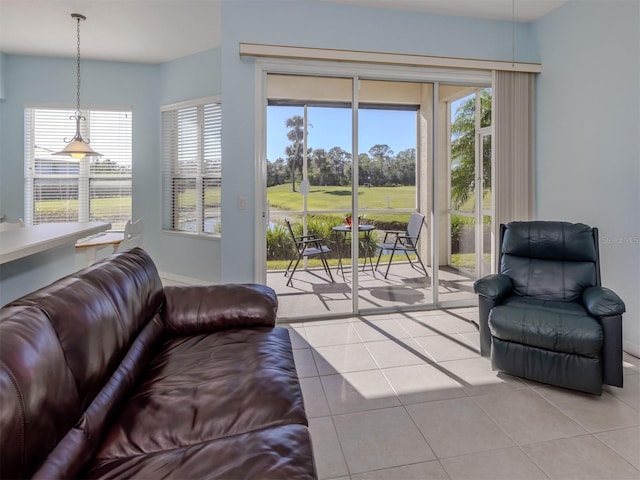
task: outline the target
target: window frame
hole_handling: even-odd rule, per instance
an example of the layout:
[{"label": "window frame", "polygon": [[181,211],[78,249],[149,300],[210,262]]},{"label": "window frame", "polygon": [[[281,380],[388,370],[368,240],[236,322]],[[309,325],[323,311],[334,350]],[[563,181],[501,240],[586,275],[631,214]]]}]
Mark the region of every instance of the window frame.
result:
[{"label": "window frame", "polygon": [[[24,183],[24,220],[26,225],[30,225],[60,221],[75,221],[79,222],[100,221],[113,223],[110,218],[92,218],[92,201],[97,198],[93,196],[94,191],[91,187],[92,181],[109,180],[129,181],[131,194],[131,206],[127,218],[132,218],[133,174],[133,109],[129,106],[101,106],[95,105],[85,106],[80,110],[85,118],[80,124],[84,138],[92,138],[91,114],[94,112],[102,114],[111,112],[128,116],[128,142],[125,147],[129,152],[128,172],[109,173],[91,168],[91,156],[76,160],[78,172],[62,174],[48,173],[37,173],[36,160],[44,161],[46,167],[46,157],[51,155],[42,155],[42,159],[36,152],[37,145],[36,130],[37,112],[58,111],[71,115],[75,112],[76,107],[70,104],[53,104],[35,103],[24,106]],[[67,220],[39,221],[35,206],[40,196],[35,194],[37,183],[43,180],[66,180],[74,184],[77,189],[78,214],[76,219]],[[60,146],[64,146],[64,140],[72,138],[75,128],[75,121],[70,121],[64,127],[64,132],[54,134],[60,138]],[[114,128],[106,131],[109,135],[107,139],[110,144],[114,139],[120,142],[122,133]],[[56,122],[41,127],[45,129],[61,127]],[[57,146],[53,149],[45,148],[45,150],[57,151]],[[54,159],[63,163],[62,157]],[[126,221],[121,221],[122,229]],[[117,154],[123,153],[116,150]],[[52,161],[51,166],[56,164]],[[95,149],[101,151],[100,147]]]},{"label": "window frame", "polygon": [[[161,107],[162,123],[163,217],[162,228],[164,233],[209,239],[221,239],[222,211],[221,198],[222,178],[221,128],[222,112],[221,95],[216,95],[168,105]],[[195,149],[197,159],[194,172],[180,171],[178,117],[180,111],[196,108],[197,128]],[[176,197],[175,186],[178,181],[186,182],[195,182],[195,217],[196,231],[178,228],[178,223],[184,220],[176,210]],[[206,231],[207,212],[206,198],[208,188],[219,189],[220,199],[213,208],[215,221],[214,225],[215,231]],[[216,173],[207,172],[206,162],[208,158],[206,152],[208,141],[213,141],[214,149],[218,151],[214,156],[213,167]],[[214,124],[207,127],[205,120],[205,111],[210,105],[219,109],[214,115]],[[208,131],[213,137],[204,136]],[[216,120],[220,124],[215,126]]]}]

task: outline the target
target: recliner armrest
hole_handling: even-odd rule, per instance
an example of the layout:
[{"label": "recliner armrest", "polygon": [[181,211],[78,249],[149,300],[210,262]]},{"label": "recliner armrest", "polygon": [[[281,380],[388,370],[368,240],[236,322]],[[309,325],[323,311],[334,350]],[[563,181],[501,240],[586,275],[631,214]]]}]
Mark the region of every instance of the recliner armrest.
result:
[{"label": "recliner armrest", "polygon": [[622,299],[614,292],[606,287],[595,286],[593,287],[588,287],[583,291],[582,298],[583,303],[589,314],[595,317],[602,317],[623,314],[626,308]]},{"label": "recliner armrest", "polygon": [[509,276],[502,274],[491,274],[476,280],[473,285],[475,293],[493,300],[499,299],[512,292],[513,288],[513,284],[511,279]]},{"label": "recliner armrest", "polygon": [[275,327],[278,302],[274,290],[264,285],[252,284],[228,284],[226,285],[189,286],[168,286],[164,288],[166,301],[162,314],[163,320],[168,331],[175,334],[188,334],[212,332],[218,330],[232,328]]}]

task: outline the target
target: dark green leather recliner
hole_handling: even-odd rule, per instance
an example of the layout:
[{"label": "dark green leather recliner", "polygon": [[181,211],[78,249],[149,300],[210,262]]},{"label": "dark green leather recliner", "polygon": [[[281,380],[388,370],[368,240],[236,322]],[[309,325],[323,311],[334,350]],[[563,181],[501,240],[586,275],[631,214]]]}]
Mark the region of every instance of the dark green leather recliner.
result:
[{"label": "dark green leather recliner", "polygon": [[624,302],[611,290],[601,286],[597,228],[578,223],[539,221],[527,222],[513,222],[500,226],[500,246],[499,273],[486,276],[474,282],[474,290],[479,296],[479,323],[481,355],[490,356],[493,369],[544,383],[601,395],[603,383],[623,387],[622,354],[622,314],[625,310]]}]

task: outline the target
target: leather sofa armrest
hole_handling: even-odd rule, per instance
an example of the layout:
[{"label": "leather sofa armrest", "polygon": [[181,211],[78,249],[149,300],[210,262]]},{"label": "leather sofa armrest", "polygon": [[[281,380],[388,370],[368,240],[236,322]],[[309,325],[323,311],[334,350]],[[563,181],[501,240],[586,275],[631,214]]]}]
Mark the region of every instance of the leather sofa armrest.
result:
[{"label": "leather sofa armrest", "polygon": [[590,315],[598,318],[607,316],[620,315],[625,312],[625,305],[621,298],[614,292],[608,288],[597,286],[589,287],[583,291],[582,298],[583,303]]},{"label": "leather sofa armrest", "polygon": [[163,311],[163,320],[168,331],[175,334],[186,334],[203,333],[232,328],[269,327],[275,327],[278,302],[276,294],[270,287],[256,284],[229,284],[225,285],[193,286],[169,286],[165,287],[166,302]]},{"label": "leather sofa armrest", "polygon": [[482,296],[492,300],[498,300],[513,291],[513,284],[511,279],[509,276],[502,274],[491,274],[476,280],[473,285],[474,292]]}]

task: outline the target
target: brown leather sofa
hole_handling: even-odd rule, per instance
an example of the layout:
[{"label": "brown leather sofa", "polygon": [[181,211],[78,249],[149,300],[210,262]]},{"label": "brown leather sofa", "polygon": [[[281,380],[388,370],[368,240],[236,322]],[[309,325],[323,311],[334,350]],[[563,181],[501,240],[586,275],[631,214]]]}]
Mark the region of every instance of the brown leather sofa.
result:
[{"label": "brown leather sofa", "polygon": [[146,252],[138,248],[117,255],[4,306],[0,311],[0,478],[115,478],[316,479],[309,431],[287,329],[274,328],[278,301],[272,289],[258,285],[235,285],[163,287],[154,264]]}]

